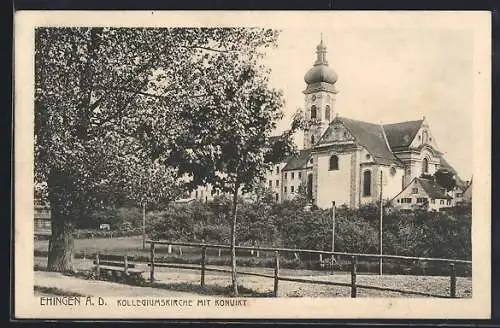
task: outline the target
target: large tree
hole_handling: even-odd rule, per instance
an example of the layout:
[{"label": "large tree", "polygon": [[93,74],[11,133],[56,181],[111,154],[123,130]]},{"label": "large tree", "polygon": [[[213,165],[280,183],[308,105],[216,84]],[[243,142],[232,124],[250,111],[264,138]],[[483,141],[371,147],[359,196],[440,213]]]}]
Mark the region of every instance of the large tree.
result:
[{"label": "large tree", "polygon": [[[173,140],[162,134],[151,139],[156,148],[163,149],[162,157],[168,165],[177,166],[179,175],[186,177],[189,185],[193,188],[202,185],[211,185],[213,191],[232,194],[231,246],[233,294],[238,295],[236,272],[236,257],[235,253],[238,194],[252,191],[255,186],[261,184],[271,162],[281,156],[291,153],[295,150],[291,137],[293,133],[302,124],[301,115],[294,120],[291,129],[283,134],[279,144],[271,144],[270,134],[275,130],[277,122],[283,117],[283,100],[281,92],[271,87],[269,81],[269,70],[262,65],[260,61],[267,48],[276,45],[278,34],[276,30],[256,29],[232,29],[233,35],[238,41],[234,46],[217,53],[206,52],[193,63],[190,78],[196,85],[198,89],[196,96],[187,97],[183,104],[179,106],[179,120],[182,120],[183,131]],[[281,152],[272,152],[278,147]]]},{"label": "large tree", "polygon": [[[182,28],[164,29],[114,28],[36,28],[35,36],[35,181],[45,183],[47,196],[52,208],[52,235],[49,245],[48,269],[59,271],[72,270],[73,231],[75,224],[84,213],[96,207],[108,205],[131,196],[130,186],[141,186],[140,175],[153,159],[164,166],[165,181],[175,181],[167,162],[160,159],[171,156],[169,149],[179,150],[173,142],[183,146],[182,138],[191,138],[189,133],[202,117],[189,112],[201,103],[218,102],[230,95],[220,93],[221,87],[220,76],[229,85],[232,77],[240,77],[244,70],[232,71],[228,62],[238,62],[239,53],[252,53],[255,48],[275,38],[273,33],[261,33],[252,29],[188,29]],[[164,136],[161,143],[151,142],[158,133]],[[216,125],[216,117],[211,117],[210,125]],[[179,162],[172,166],[173,171],[178,167]],[[218,123],[228,122],[226,117]],[[268,120],[267,116],[255,119]],[[198,129],[199,134],[207,131]]]}]

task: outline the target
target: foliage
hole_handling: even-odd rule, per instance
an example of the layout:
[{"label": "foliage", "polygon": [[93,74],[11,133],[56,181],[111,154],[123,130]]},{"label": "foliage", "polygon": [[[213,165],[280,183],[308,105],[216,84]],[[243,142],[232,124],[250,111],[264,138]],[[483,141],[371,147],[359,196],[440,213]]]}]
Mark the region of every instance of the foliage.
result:
[{"label": "foliage", "polygon": [[452,190],[455,188],[456,184],[456,178],[454,173],[446,169],[440,169],[434,173],[434,178],[437,184],[448,191]]}]

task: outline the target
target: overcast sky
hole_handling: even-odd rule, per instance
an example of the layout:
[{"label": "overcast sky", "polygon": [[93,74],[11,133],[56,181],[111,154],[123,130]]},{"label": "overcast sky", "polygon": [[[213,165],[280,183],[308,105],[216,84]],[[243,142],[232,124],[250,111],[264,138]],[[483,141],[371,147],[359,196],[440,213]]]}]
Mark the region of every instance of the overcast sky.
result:
[{"label": "overcast sky", "polygon": [[273,86],[283,90],[286,103],[286,116],[279,126],[279,131],[287,128],[296,109],[304,106],[304,96],[302,92],[305,88],[304,75],[317,58],[315,52],[322,32],[327,49],[328,65],[338,73],[336,111],[341,116],[377,123],[388,123],[420,119],[425,116],[441,151],[463,179],[469,179],[472,173],[472,159],[473,77],[473,34],[467,29],[435,29],[410,28],[398,29],[387,27],[383,28],[316,29],[294,28],[282,29],[278,48],[269,52],[265,62],[272,70],[271,79]]}]

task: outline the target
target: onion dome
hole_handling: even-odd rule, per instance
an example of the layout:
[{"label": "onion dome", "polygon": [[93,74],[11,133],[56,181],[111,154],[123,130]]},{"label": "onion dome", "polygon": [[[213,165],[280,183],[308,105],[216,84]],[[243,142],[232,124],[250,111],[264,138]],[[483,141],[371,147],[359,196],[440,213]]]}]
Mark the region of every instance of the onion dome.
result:
[{"label": "onion dome", "polygon": [[338,78],[337,74],[329,67],[326,58],[326,47],[322,39],[320,43],[317,47],[317,58],[312,68],[305,74],[304,78],[305,82],[309,85],[313,84],[322,83],[335,84]]}]

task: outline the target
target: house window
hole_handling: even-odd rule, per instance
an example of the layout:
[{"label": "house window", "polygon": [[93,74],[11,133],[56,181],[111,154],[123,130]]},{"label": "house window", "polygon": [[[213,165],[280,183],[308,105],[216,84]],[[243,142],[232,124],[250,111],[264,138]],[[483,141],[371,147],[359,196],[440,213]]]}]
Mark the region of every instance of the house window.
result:
[{"label": "house window", "polygon": [[276,166],[276,174],[280,174],[279,173],[280,169],[279,171],[279,166]]},{"label": "house window", "polygon": [[300,171],[298,174],[298,178],[301,179],[302,178],[302,174]]},{"label": "house window", "polygon": [[311,119],[316,119],[317,115],[317,109],[315,105],[314,104],[311,108]]},{"label": "house window", "polygon": [[276,202],[280,201],[279,200],[279,194],[277,193],[276,192],[275,197]]},{"label": "house window", "polygon": [[287,187],[285,185],[284,190],[285,194],[287,191]]},{"label": "house window", "polygon": [[451,205],[451,200],[447,200],[447,205]]},{"label": "house window", "polygon": [[401,203],[405,203],[409,204],[412,203],[412,198],[402,198],[401,201]]},{"label": "house window", "polygon": [[329,170],[337,170],[339,169],[338,160],[338,156],[334,155],[332,155],[329,160]]},{"label": "house window", "polygon": [[293,181],[294,177],[294,172],[292,172],[291,174],[291,178]]},{"label": "house window", "polygon": [[418,192],[418,188],[416,187],[414,188],[412,188],[412,194],[417,194]]},{"label": "house window", "polygon": [[302,192],[302,187],[300,184],[298,187],[298,192]]},{"label": "house window", "polygon": [[439,165],[437,164],[435,164],[435,170],[436,172],[439,168]]},{"label": "house window", "polygon": [[328,105],[326,105],[325,114],[325,120],[329,121],[330,119],[330,106]]},{"label": "house window", "polygon": [[291,186],[290,190],[292,194],[293,192],[294,194],[294,186]]},{"label": "house window", "polygon": [[275,182],[275,186],[278,187],[279,185],[279,180],[276,180]]},{"label": "house window", "polygon": [[422,162],[422,172],[423,174],[428,173],[428,162],[427,158],[424,158]]},{"label": "house window", "polygon": [[417,203],[425,203],[427,199],[428,198],[417,198]]},{"label": "house window", "polygon": [[363,196],[371,196],[371,171],[365,171],[363,174]]},{"label": "house window", "polygon": [[431,204],[435,204],[435,199],[431,199]]},{"label": "house window", "polygon": [[284,173],[284,178],[286,181],[287,177],[287,173]]},{"label": "house window", "polygon": [[440,200],[440,205],[444,205],[444,200]]},{"label": "house window", "polygon": [[272,180],[269,180],[269,187],[272,187]]}]

